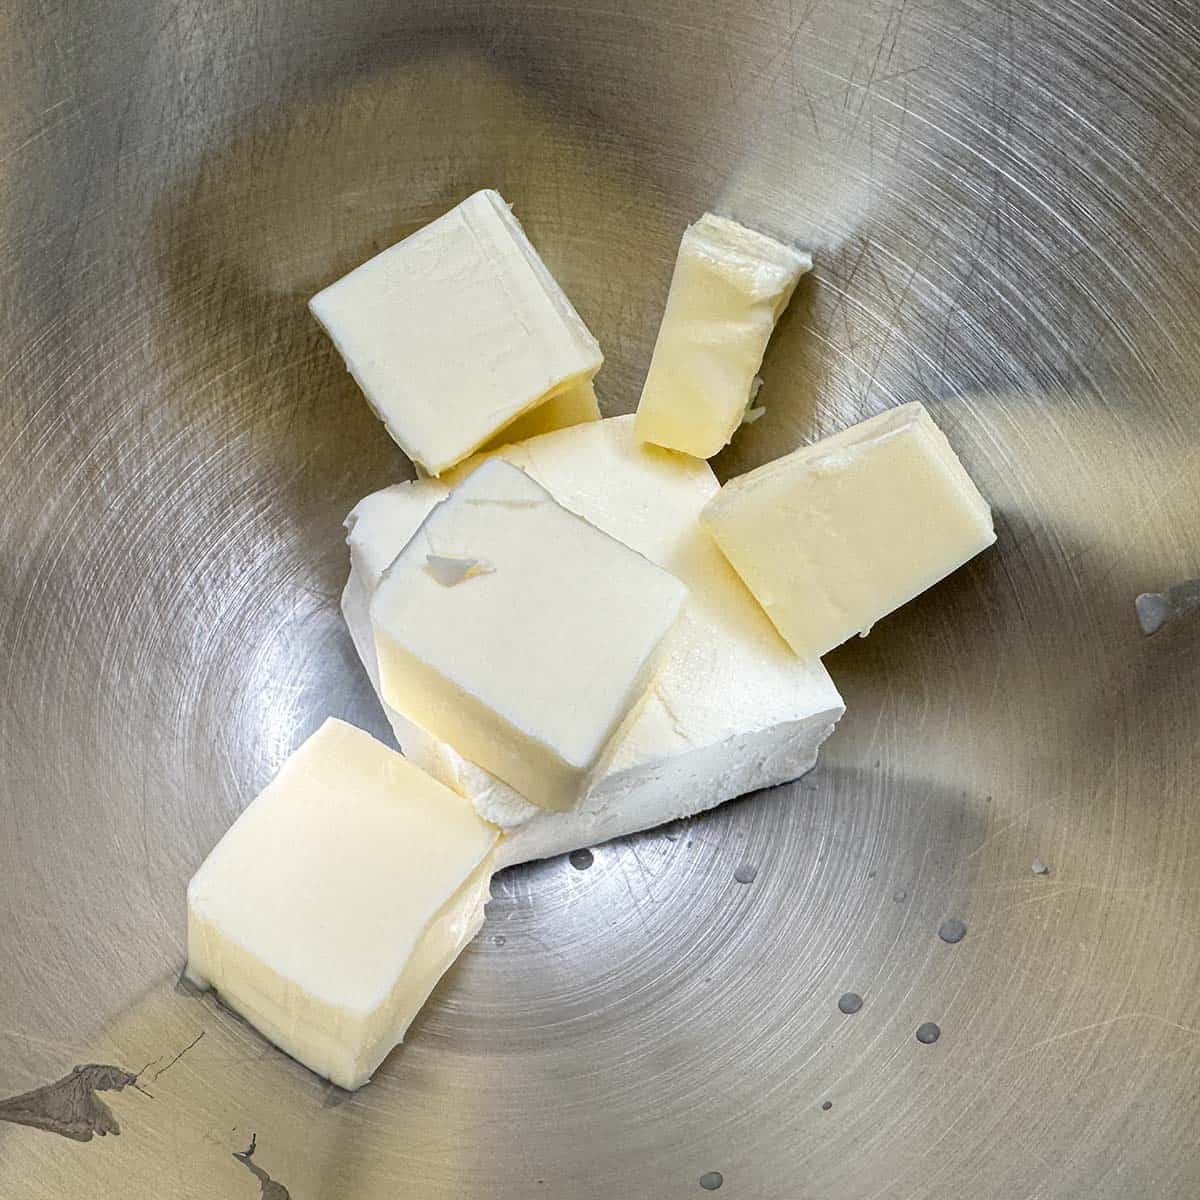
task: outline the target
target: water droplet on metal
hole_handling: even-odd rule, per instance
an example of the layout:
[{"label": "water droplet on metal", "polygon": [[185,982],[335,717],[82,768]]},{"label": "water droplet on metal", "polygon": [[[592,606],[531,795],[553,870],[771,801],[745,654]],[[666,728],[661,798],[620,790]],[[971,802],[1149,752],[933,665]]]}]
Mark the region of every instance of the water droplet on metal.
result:
[{"label": "water droplet on metal", "polygon": [[959,942],[966,936],[968,926],[959,918],[949,918],[942,923],[938,930],[938,938],[949,944],[955,944]]},{"label": "water droplet on metal", "polygon": [[852,992],[847,992],[840,997],[837,1003],[839,1010],[843,1013],[848,1015],[856,1013],[862,1008],[863,1002],[863,998],[859,994]]},{"label": "water droplet on metal", "polygon": [[572,867],[581,871],[589,869],[593,865],[594,859],[594,854],[588,849],[579,849],[572,852],[569,856],[569,861]]},{"label": "water droplet on metal", "polygon": [[916,1032],[916,1038],[920,1043],[928,1045],[934,1044],[940,1038],[941,1032],[940,1028],[936,1023],[930,1022],[926,1022],[919,1026]]},{"label": "water droplet on metal", "polygon": [[746,885],[753,883],[756,878],[757,872],[757,868],[751,864],[741,864],[736,869],[734,873],[734,878],[738,883]]},{"label": "water droplet on metal", "polygon": [[832,1101],[827,1100],[822,1103],[821,1108],[824,1111],[828,1111],[832,1109],[833,1105]]},{"label": "water droplet on metal", "polygon": [[1200,579],[1185,582],[1170,588],[1166,593],[1145,593],[1136,597],[1135,606],[1137,617],[1143,633],[1149,636],[1157,632],[1163,625],[1200,610]]},{"label": "water droplet on metal", "polygon": [[708,1191],[714,1191],[720,1188],[724,1182],[722,1174],[717,1171],[712,1171],[704,1174],[700,1177],[699,1182],[701,1188]]}]

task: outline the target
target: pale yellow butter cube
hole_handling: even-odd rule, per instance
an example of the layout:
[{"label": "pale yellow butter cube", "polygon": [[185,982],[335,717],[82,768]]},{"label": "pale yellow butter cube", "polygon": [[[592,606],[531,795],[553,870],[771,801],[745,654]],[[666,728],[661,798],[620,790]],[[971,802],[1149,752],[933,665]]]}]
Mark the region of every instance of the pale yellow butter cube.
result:
[{"label": "pale yellow butter cube", "polygon": [[460,461],[524,413],[593,376],[602,363],[601,350],[499,194],[488,189],[476,193],[433,222],[358,267],[311,299],[309,309],[331,337],[360,388],[396,442],[417,465],[434,476]]},{"label": "pale yellow butter cube", "polygon": [[768,341],[799,280],[812,264],[810,256],[728,219],[706,214],[685,232],[680,245],[666,307],[637,412],[637,432],[640,439],[706,459],[728,444],[745,416]]},{"label": "pale yellow butter cube", "polygon": [[501,457],[486,461],[431,511],[380,579],[370,604],[382,698],[397,712],[450,745],[541,808],[559,811],[573,808],[586,788],[606,746],[643,693],[662,640],[674,624],[687,597],[687,588],[668,572],[557,503],[547,490]]},{"label": "pale yellow butter cube", "polygon": [[499,830],[478,817],[469,803],[361,730],[331,718],[292,754],[275,777],[228,830],[193,877],[188,888],[188,976],[199,985],[216,988],[220,998],[288,1054],[342,1087],[359,1088],[402,1037],[430,991],[481,926]]},{"label": "pale yellow butter cube", "polygon": [[589,379],[575,383],[544,401],[509,424],[481,448],[484,452],[560,430],[601,420],[601,413],[593,382]]},{"label": "pale yellow butter cube", "polygon": [[996,540],[989,508],[945,438],[922,405],[914,402],[880,415],[729,482],[703,511],[702,521],[792,649],[803,658],[822,655],[856,633],[865,634],[874,623],[946,576]]}]

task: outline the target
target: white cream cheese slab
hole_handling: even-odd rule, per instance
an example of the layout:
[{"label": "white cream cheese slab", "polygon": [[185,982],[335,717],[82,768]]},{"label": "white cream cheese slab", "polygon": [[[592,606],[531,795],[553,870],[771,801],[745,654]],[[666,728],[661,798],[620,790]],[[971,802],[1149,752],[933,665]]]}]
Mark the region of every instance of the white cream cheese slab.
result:
[{"label": "white cream cheese slab", "polygon": [[310,299],[310,310],[330,336],[374,410],[405,453],[429,474],[436,475],[467,456],[520,416],[593,376],[603,362],[600,348],[536,252],[503,198],[491,189],[475,193],[435,221],[360,266]]},{"label": "white cream cheese slab", "polygon": [[921,404],[915,401],[879,415],[730,481],[706,507],[701,519],[784,638],[802,659],[822,655],[856,633],[865,635],[875,622],[932,586],[996,540],[990,510],[945,437]]},{"label": "white cream cheese slab", "polygon": [[374,591],[370,608],[382,696],[393,709],[446,742],[539,807],[559,812],[577,806],[610,739],[646,689],[660,645],[682,610],[688,591],[670,572],[559,504],[543,486],[503,457],[491,457],[476,467],[433,509],[384,572]]},{"label": "white cream cheese slab", "polygon": [[708,459],[728,443],[746,415],[756,389],[756,377],[774,327],[789,301],[800,277],[813,266],[810,256],[726,218],[706,214],[687,229],[681,241],[663,318],[637,411],[637,432],[643,440]]},{"label": "white cream cheese slab", "polygon": [[[819,661],[795,658],[698,522],[699,513],[720,488],[707,462],[641,443],[628,416],[577,426],[505,448],[501,453],[548,489],[560,503],[672,572],[690,588],[687,605],[668,638],[644,703],[609,749],[596,782],[574,813],[545,813],[442,741],[384,705],[401,747],[427,771],[472,800],[480,814],[506,828],[496,863],[505,866],[594,844],[709,808],[740,795],[797,778],[814,765],[819,747],[845,710],[839,694]],[[389,487],[360,501],[347,520],[352,567],[341,605],[355,645],[378,691],[378,673],[368,611],[370,597],[385,569],[457,478],[473,469],[467,462],[446,482],[426,480]]]},{"label": "white cream cheese slab", "polygon": [[199,985],[216,989],[220,999],[291,1056],[343,1088],[359,1088],[398,1042],[437,981],[481,927],[499,830],[479,818],[469,802],[361,730],[330,718],[290,756],[274,779],[242,813],[193,876],[188,889],[188,976]]}]

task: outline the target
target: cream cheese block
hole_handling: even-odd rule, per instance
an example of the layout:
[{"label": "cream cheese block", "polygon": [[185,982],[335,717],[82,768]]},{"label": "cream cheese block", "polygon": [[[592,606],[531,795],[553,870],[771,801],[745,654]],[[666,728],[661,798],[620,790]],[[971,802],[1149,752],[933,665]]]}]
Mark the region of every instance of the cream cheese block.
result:
[{"label": "cream cheese block", "polygon": [[188,976],[200,986],[216,988],[219,998],[288,1054],[343,1088],[360,1088],[403,1035],[434,986],[481,927],[500,830],[482,820],[463,798],[366,733],[330,718],[289,757],[277,775],[236,820],[194,875],[188,887]]},{"label": "cream cheese block", "polygon": [[921,404],[915,401],[879,415],[728,482],[704,510],[702,521],[785,639],[802,659],[822,655],[856,633],[865,635],[874,623],[951,573],[996,540],[990,510],[945,437]]},{"label": "cream cheese block", "polygon": [[769,339],[802,274],[812,268],[810,256],[728,219],[706,214],[686,231],[681,241],[663,317],[637,411],[637,434],[644,440],[706,459],[729,443],[745,416],[756,391],[756,379]]},{"label": "cream cheese block", "polygon": [[593,376],[603,362],[600,348],[536,252],[501,196],[491,189],[473,194],[441,217],[366,262],[310,299],[310,310],[330,336],[367,399],[396,442],[415,463],[434,476],[463,459],[520,416]]},{"label": "cream cheese block", "polygon": [[[504,448],[501,454],[546,487],[560,503],[670,571],[689,587],[689,600],[663,648],[662,660],[640,708],[609,749],[597,780],[574,813],[544,813],[447,744],[384,705],[400,745],[425,770],[472,800],[480,814],[506,828],[496,861],[502,865],[544,857],[607,840],[709,808],[740,795],[799,777],[814,765],[818,749],[844,711],[840,696],[819,661],[795,658],[698,522],[700,510],[720,490],[710,467],[701,460],[642,444],[628,415],[579,426]],[[378,673],[368,611],[370,597],[385,569],[454,482],[473,469],[474,459],[444,481],[423,480],[387,488],[360,501],[347,520],[352,567],[341,605],[354,642],[378,692]]]},{"label": "cream cheese block", "polygon": [[435,505],[378,580],[370,606],[382,696],[393,709],[446,742],[537,806],[557,812],[575,807],[588,786],[605,747],[645,690],[660,646],[684,606],[688,590],[668,571],[560,504],[543,486],[502,456],[481,463]]}]

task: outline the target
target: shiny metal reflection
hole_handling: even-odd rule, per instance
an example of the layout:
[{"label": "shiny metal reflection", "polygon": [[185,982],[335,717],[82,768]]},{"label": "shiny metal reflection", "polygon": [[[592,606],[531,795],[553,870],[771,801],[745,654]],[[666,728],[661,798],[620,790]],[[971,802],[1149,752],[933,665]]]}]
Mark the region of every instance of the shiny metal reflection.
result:
[{"label": "shiny metal reflection", "polygon": [[[1200,572],[1200,228],[1194,219],[1200,104],[1200,30],[1187,6],[946,2],[564,5],[401,1],[110,5],[14,0],[0,16],[0,891],[0,1097],[19,1097],[89,1064],[113,1066],[146,1088],[103,1092],[121,1132],[83,1144],[0,1117],[0,1195],[253,1196],[260,1185],[238,1153],[294,1197],[657,1197],[691,1194],[715,1170],[727,1195],[850,1198],[1193,1196],[1200,1185],[1200,945],[1199,638],[1186,620],[1144,639],[1132,617],[1136,596]],[[385,729],[336,612],[346,562],[339,522],[357,497],[408,472],[303,307],[318,287],[483,185],[502,190],[609,355],[600,386],[608,413],[633,408],[684,223],[709,206],[814,247],[817,260],[767,354],[762,417],[716,463],[728,476],[906,398],[926,401],[998,512],[998,547],[828,660],[850,709],[813,776],[685,824],[597,848],[589,871],[551,860],[499,876],[486,927],[369,1089],[347,1096],[311,1076],[210,1000],[174,987],[184,950],[183,886],[209,847],[291,748],[329,712]],[[955,947],[932,935],[948,912],[971,928]],[[947,1031],[934,1050],[912,1036],[931,1017]],[[847,990],[870,997],[853,1020],[835,1010]],[[155,1081],[145,1079],[200,1033],[206,1036]]]}]

